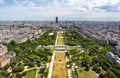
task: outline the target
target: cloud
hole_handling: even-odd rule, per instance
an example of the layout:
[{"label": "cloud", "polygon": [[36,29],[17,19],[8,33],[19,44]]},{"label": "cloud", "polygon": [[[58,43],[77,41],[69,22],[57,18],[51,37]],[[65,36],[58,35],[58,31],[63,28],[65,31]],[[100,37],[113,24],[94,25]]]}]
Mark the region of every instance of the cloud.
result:
[{"label": "cloud", "polygon": [[4,4],[4,0],[0,0],[0,4]]},{"label": "cloud", "polygon": [[[102,11],[100,12],[107,11],[112,11],[110,12],[118,11],[119,13],[120,9],[119,11],[120,4],[120,0],[11,0],[11,2],[11,3],[12,4],[7,4],[8,3],[10,2],[10,0],[5,0],[6,2],[6,4],[9,6],[17,6],[32,7],[38,7],[42,6],[46,7],[50,6],[48,7],[63,7],[67,8],[65,7],[70,8],[76,10],[83,11],[81,12],[92,11]],[[0,1],[0,3],[4,3],[4,0],[1,0]]]},{"label": "cloud", "polygon": [[7,5],[10,6],[18,6],[31,7],[35,7],[44,6],[53,5],[54,1],[55,0],[6,0],[6,4],[11,2],[12,3]]},{"label": "cloud", "polygon": [[103,10],[107,10],[109,12],[120,12],[119,6],[120,8],[120,3],[118,3],[114,5],[107,5],[99,7],[97,7]]},{"label": "cloud", "polygon": [[54,17],[58,15],[61,20],[101,20],[120,20],[120,0],[0,0],[0,4],[2,3],[1,7],[0,5],[1,10],[0,13],[0,21],[1,19],[3,20],[7,19],[12,20],[54,20]]},{"label": "cloud", "polygon": [[[100,8],[106,6],[107,7],[107,6],[112,6],[112,7],[108,7],[112,9],[113,7],[116,7],[116,8],[114,8],[117,11],[118,7],[120,7],[120,0],[67,0],[68,3],[66,4],[72,8],[77,9],[77,10],[81,10],[82,9],[82,11],[103,11],[104,10],[104,11],[108,11],[109,10],[110,11],[108,8]],[[83,9],[83,8],[85,8]],[[113,11],[111,10],[111,11]],[[118,5],[119,5],[119,6]],[[119,10],[118,11],[119,11]]]}]

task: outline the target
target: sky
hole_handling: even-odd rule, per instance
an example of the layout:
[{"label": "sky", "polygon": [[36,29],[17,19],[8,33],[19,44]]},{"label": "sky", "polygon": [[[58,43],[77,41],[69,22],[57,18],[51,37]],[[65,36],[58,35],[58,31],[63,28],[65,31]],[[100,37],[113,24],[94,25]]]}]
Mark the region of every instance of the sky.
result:
[{"label": "sky", "polygon": [[0,0],[0,20],[7,21],[5,20],[22,21],[50,21],[54,20],[57,15],[59,18],[59,20],[63,21],[67,20],[74,21],[108,21],[120,21],[120,0]]}]

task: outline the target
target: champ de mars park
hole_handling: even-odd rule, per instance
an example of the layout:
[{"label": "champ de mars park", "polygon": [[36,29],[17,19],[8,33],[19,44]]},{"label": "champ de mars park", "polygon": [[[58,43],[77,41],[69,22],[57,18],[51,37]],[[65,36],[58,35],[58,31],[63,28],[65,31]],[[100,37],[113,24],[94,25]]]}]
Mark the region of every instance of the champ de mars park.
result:
[{"label": "champ de mars park", "polygon": [[118,78],[110,71],[108,71],[108,66],[110,66],[111,62],[104,54],[105,53],[112,50],[112,46],[106,43],[99,43],[94,40],[87,38],[81,37],[83,36],[73,30],[62,30],[61,28],[58,30],[48,30],[43,33],[39,38],[31,40],[29,38],[26,42],[22,43],[16,43],[15,41],[11,41],[10,43],[3,44],[7,46],[10,51],[12,50],[15,51],[17,56],[10,60],[12,61],[2,68],[1,67],[2,72],[0,72],[1,73],[0,78],[3,78],[2,74],[3,75],[7,78],[9,77],[12,78],[107,78],[108,75],[109,77],[110,78]]}]

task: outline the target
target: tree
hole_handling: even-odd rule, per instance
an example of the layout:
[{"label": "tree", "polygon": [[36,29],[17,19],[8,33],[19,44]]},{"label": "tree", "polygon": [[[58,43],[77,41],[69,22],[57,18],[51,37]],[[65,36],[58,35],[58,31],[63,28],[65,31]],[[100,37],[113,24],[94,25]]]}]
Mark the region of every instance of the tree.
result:
[{"label": "tree", "polygon": [[104,78],[104,74],[102,73],[101,72],[98,78]]},{"label": "tree", "polygon": [[16,42],[13,40],[12,39],[10,43],[12,46],[16,46]]},{"label": "tree", "polygon": [[24,66],[21,62],[19,65],[13,68],[13,72],[16,72],[14,73],[18,72],[22,72],[24,70]]},{"label": "tree", "polygon": [[107,78],[109,77],[105,74],[101,73],[98,78]]},{"label": "tree", "polygon": [[16,48],[13,50],[17,53],[15,54],[19,54],[22,53],[22,50],[18,48]]},{"label": "tree", "polygon": [[99,62],[99,58],[95,57],[92,59],[92,65],[94,65],[98,63]]},{"label": "tree", "polygon": [[96,73],[100,73],[100,69],[98,65],[94,65],[93,68],[93,69]]},{"label": "tree", "polygon": [[5,77],[1,77],[2,78],[6,77],[5,78],[9,77],[10,73],[9,74],[6,70],[2,70],[1,72],[0,70],[0,75]]},{"label": "tree", "polygon": [[92,62],[92,57],[90,56],[85,56],[85,58],[84,56],[82,60],[85,64],[85,65],[93,63]]},{"label": "tree", "polygon": [[107,74],[108,78],[118,78],[112,71],[108,70],[107,71],[106,76]]},{"label": "tree", "polygon": [[89,63],[88,65],[87,63],[85,70],[88,71],[89,71],[90,67]]},{"label": "tree", "polygon": [[28,73],[26,72],[24,72],[23,71],[22,76],[24,76]]},{"label": "tree", "polygon": [[33,67],[36,65],[32,62],[28,62],[28,66]]}]

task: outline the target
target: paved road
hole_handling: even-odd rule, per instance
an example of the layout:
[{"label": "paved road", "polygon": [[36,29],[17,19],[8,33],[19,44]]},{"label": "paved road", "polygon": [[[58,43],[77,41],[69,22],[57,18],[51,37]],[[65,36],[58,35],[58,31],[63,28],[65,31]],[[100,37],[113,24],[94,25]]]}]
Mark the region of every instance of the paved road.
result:
[{"label": "paved road", "polygon": [[48,77],[49,78],[53,77],[52,76],[53,64],[54,60],[55,52],[53,52],[52,60],[51,61],[49,70]]},{"label": "paved road", "polygon": [[36,76],[35,78],[38,78],[39,67],[38,69],[37,67]]},{"label": "paved road", "polygon": [[[52,76],[53,65],[54,63],[53,64],[54,60],[55,52],[54,50],[52,57],[49,69],[48,77],[46,78],[51,78]],[[57,43],[58,33],[57,35],[55,45],[56,47]]]}]

